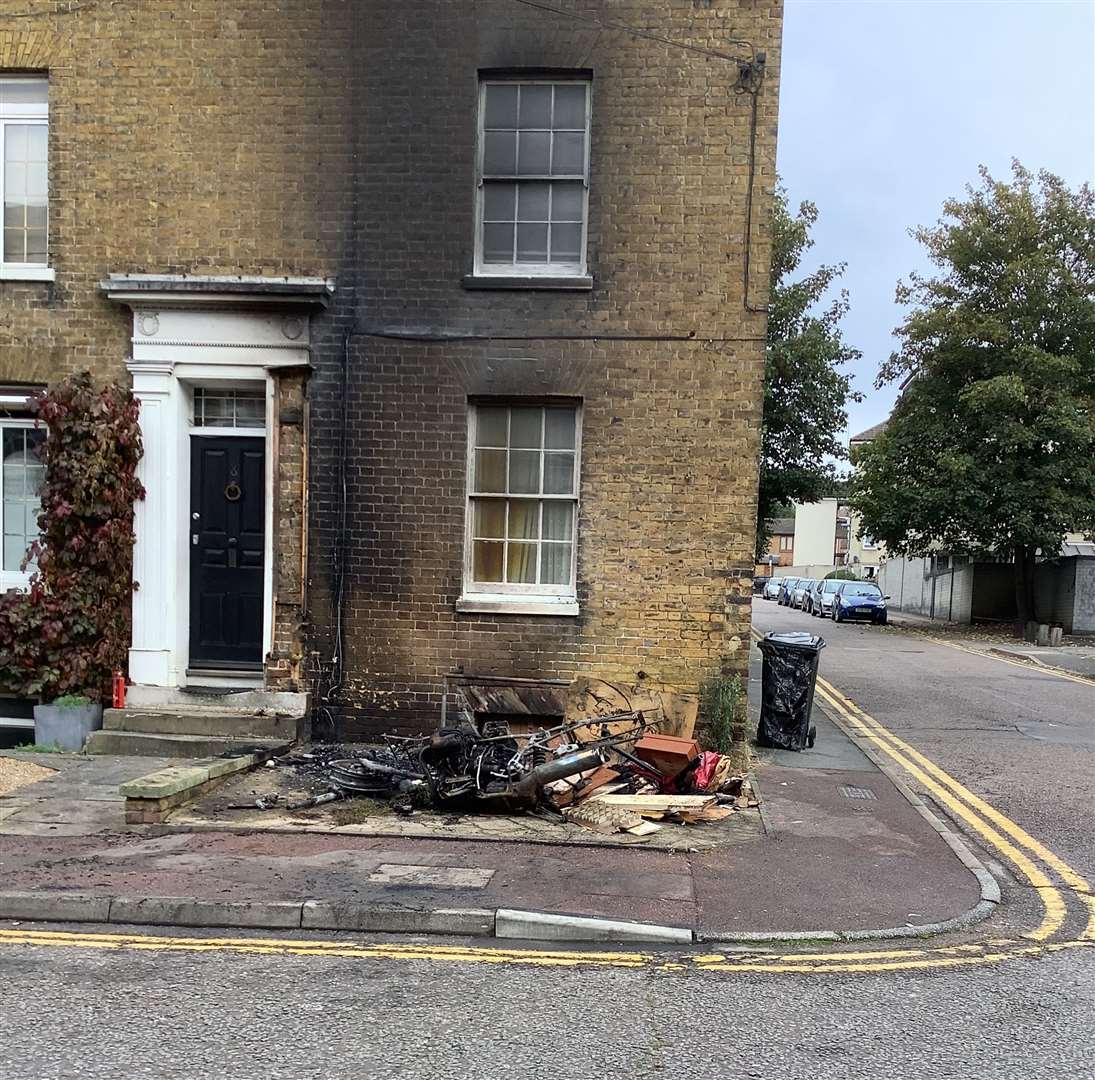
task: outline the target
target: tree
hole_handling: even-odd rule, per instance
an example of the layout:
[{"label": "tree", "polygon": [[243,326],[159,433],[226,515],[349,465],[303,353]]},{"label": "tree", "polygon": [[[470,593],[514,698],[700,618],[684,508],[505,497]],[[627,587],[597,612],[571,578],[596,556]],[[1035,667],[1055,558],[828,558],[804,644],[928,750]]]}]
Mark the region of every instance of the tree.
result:
[{"label": "tree", "polygon": [[844,265],[824,265],[797,280],[791,280],[813,242],[808,233],[819,217],[815,205],[803,201],[794,217],[789,211],[785,189],[776,189],[773,214],[771,281],[764,393],[764,406],[757,527],[757,559],[766,554],[769,540],[766,523],[781,507],[793,501],[812,502],[826,496],[837,479],[834,463],[847,455],[837,437],[847,423],[846,401],[861,399],[851,388],[851,377],[839,371],[841,365],[862,355],[843,341],[839,324],[848,309],[848,294],[843,290],[826,308],[817,307],[832,284],[843,274]]},{"label": "tree", "polygon": [[1011,183],[996,180],[982,167],[980,188],[967,187],[965,200],[948,200],[938,225],[913,231],[939,272],[933,278],[912,274],[908,284],[899,284],[897,299],[912,308],[897,332],[903,345],[881,369],[876,385],[899,379],[906,385],[883,434],[857,454],[852,502],[866,530],[898,555],[924,555],[933,549],[1011,556],[1014,562],[1017,613],[1021,625],[1034,616],[1034,572],[1036,553],[1056,554],[1066,531],[1095,529],[1095,194],[1088,184],[1074,192],[1051,173],[1032,174],[1015,161]]}]

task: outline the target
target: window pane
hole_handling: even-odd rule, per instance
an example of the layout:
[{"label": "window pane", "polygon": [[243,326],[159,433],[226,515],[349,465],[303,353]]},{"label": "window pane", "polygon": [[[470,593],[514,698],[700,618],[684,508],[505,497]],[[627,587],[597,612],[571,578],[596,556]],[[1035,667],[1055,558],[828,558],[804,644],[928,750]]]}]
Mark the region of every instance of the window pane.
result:
[{"label": "window pane", "polygon": [[485,174],[513,175],[516,170],[515,154],[516,150],[516,134],[509,132],[487,132],[484,136],[484,153],[483,170]]},{"label": "window pane", "polygon": [[506,473],[506,452],[495,450],[477,450],[474,483],[474,490],[484,492],[495,493],[504,493],[506,489],[505,485]]},{"label": "window pane", "polygon": [[501,582],[503,578],[502,570],[504,546],[503,542],[487,541],[474,541],[473,546],[473,567],[472,572],[473,580],[480,582]]},{"label": "window pane", "polygon": [[548,174],[550,159],[550,134],[546,132],[527,132],[521,131],[519,135],[518,175]]},{"label": "window pane", "polygon": [[541,584],[570,585],[571,572],[572,544],[561,544],[548,543],[541,546]]},{"label": "window pane", "polygon": [[515,450],[510,452],[509,473],[509,489],[511,493],[528,494],[535,494],[540,492],[540,451],[527,451]]},{"label": "window pane", "polygon": [[505,500],[478,500],[474,504],[473,535],[477,538],[496,538],[501,539],[505,536],[506,510]]},{"label": "window pane", "polygon": [[514,260],[514,225],[510,223],[484,223],[483,228],[483,261],[487,263],[507,263],[512,264]]},{"label": "window pane", "polygon": [[17,124],[10,124],[6,126],[4,144],[6,161],[26,161],[28,152],[29,125]]},{"label": "window pane", "polygon": [[581,262],[581,239],[582,227],[580,223],[559,223],[551,225],[551,262]]},{"label": "window pane", "polygon": [[586,125],[586,84],[558,84],[555,89],[553,128],[571,128],[584,129]]},{"label": "window pane", "polygon": [[568,182],[552,182],[552,200],[551,221],[580,222],[583,216],[583,184],[578,181]]},{"label": "window pane", "polygon": [[548,84],[523,84],[520,93],[519,128],[549,128],[551,124],[551,104],[552,86]]},{"label": "window pane", "polygon": [[0,80],[0,102],[7,104],[43,104],[47,103],[48,87],[48,81],[44,79],[23,79]]},{"label": "window pane", "polygon": [[45,163],[47,159],[48,139],[48,130],[46,124],[37,124],[29,127],[28,134],[28,160],[34,162]]},{"label": "window pane", "polygon": [[575,445],[576,413],[573,409],[550,408],[545,411],[545,444],[548,449],[573,449]]},{"label": "window pane", "polygon": [[[19,571],[23,557],[26,553],[27,546],[21,534],[9,534],[5,532],[3,539],[3,571]],[[5,505],[5,517],[8,509]]]},{"label": "window pane", "polygon": [[547,244],[548,224],[528,224],[520,223],[517,227],[517,262],[546,262],[548,257]]},{"label": "window pane", "polygon": [[2,501],[0,508],[3,524],[2,569],[12,571],[19,571],[28,546],[38,535],[37,519],[40,508],[38,493],[44,474],[44,467],[38,455],[38,449],[44,441],[44,432],[21,428],[8,428],[3,431],[2,448]]},{"label": "window pane", "polygon": [[25,262],[25,232],[21,229],[14,229],[4,228],[4,257],[6,262]]},{"label": "window pane", "polygon": [[518,214],[518,220],[522,222],[544,222],[548,220],[548,212],[550,184],[546,182],[526,182],[519,185]]},{"label": "window pane", "polygon": [[509,543],[507,547],[506,581],[512,583],[523,583],[534,584],[536,580],[536,565],[537,543]]},{"label": "window pane", "polygon": [[484,128],[516,128],[518,88],[516,84],[504,85],[488,84],[485,89]]},{"label": "window pane", "polygon": [[505,447],[507,439],[507,408],[479,406],[477,410],[476,445],[482,447]]},{"label": "window pane", "polygon": [[544,540],[571,541],[573,534],[573,519],[574,507],[573,503],[548,501],[543,504],[543,536]]},{"label": "window pane", "polygon": [[545,453],[544,472],[544,494],[573,494],[574,453]]},{"label": "window pane", "polygon": [[511,500],[509,503],[508,534],[509,539],[530,540],[539,539],[539,514],[540,502],[533,500]]},{"label": "window pane", "polygon": [[512,183],[495,183],[485,184],[484,189],[483,220],[512,222],[514,219],[516,185]]},{"label": "window pane", "polygon": [[25,258],[26,262],[36,264],[46,264],[46,233],[44,229],[32,229],[27,231],[26,240],[26,249]]},{"label": "window pane", "polygon": [[516,407],[511,410],[510,433],[510,446],[525,449],[541,447],[541,434],[542,412],[540,408]]},{"label": "window pane", "polygon": [[562,132],[553,134],[554,146],[551,171],[553,175],[562,174],[584,174],[585,161],[584,156],[584,133],[578,132]]},{"label": "window pane", "polygon": [[236,427],[262,428],[265,426],[265,402],[262,398],[238,396],[235,401],[236,409]]}]

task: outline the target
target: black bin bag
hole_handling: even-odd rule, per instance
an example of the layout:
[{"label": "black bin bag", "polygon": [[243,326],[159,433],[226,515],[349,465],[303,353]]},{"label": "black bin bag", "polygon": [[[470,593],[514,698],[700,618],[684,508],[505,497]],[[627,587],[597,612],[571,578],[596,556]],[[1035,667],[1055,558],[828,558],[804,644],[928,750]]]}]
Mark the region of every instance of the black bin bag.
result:
[{"label": "black bin bag", "polygon": [[826,646],[823,638],[804,632],[767,633],[758,644],[763,656],[762,683],[762,700],[757,740],[759,746],[799,751],[814,743],[814,731],[810,722],[820,651]]}]

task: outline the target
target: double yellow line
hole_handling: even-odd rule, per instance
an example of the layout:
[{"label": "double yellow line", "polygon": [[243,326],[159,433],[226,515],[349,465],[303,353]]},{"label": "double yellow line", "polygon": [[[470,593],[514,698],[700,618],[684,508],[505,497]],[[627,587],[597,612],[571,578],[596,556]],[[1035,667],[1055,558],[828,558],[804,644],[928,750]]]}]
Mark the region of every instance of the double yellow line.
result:
[{"label": "double yellow line", "polygon": [[889,730],[820,676],[817,682],[820,697],[854,735],[897,764],[1004,858],[1012,863],[1037,892],[1045,909],[1041,924],[1025,936],[1037,942],[1047,942],[1060,932],[1065,923],[1069,909],[1066,896],[1076,900],[1087,921],[1079,941],[1095,941],[1095,902],[1090,884],[1082,876],[1039,841]]}]

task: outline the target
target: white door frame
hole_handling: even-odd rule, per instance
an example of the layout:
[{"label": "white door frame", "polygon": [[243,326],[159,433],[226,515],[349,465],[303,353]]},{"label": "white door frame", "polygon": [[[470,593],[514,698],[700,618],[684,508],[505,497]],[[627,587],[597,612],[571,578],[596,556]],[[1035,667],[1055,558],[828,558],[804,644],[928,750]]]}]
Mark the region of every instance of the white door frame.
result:
[{"label": "white door frame", "polygon": [[[136,504],[134,566],[133,635],[129,658],[130,679],[136,684],[167,687],[186,686],[189,656],[190,536],[190,448],[192,428],[193,389],[197,386],[251,388],[262,385],[266,394],[266,469],[263,661],[273,642],[274,470],[276,409],[275,378],[277,369],[308,364],[308,315],[210,305],[205,298],[170,295],[169,303],[161,296],[124,297],[134,313],[133,355],[127,365],[141,409],[140,422],[145,451],[137,472],[146,489],[146,498]],[[231,435],[258,434],[258,429],[231,429]],[[254,681],[261,686],[260,672]]]}]

